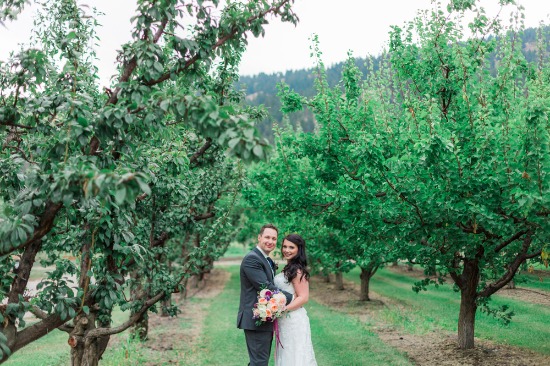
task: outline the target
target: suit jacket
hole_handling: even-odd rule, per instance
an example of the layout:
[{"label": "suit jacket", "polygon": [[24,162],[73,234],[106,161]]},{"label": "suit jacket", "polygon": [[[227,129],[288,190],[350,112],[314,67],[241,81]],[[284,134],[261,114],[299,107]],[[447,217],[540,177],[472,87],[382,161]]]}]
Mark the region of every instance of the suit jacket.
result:
[{"label": "suit jacket", "polygon": [[[264,331],[273,331],[273,323],[269,322],[264,324],[259,327],[255,325],[256,320],[254,319],[252,310],[257,300],[258,292],[263,288],[268,288],[273,291],[278,289],[274,284],[274,275],[267,260],[258,248],[254,248],[244,257],[240,267],[240,279],[241,285],[240,298],[240,302],[237,320],[237,328],[242,329]],[[287,306],[292,299],[292,294],[285,291],[281,291],[287,298]]]}]

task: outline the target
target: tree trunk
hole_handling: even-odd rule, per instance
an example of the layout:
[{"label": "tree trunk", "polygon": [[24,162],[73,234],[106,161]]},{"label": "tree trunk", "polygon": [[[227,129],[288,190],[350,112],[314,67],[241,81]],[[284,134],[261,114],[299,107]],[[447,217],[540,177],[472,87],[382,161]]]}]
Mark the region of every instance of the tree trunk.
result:
[{"label": "tree trunk", "polygon": [[168,317],[169,315],[168,311],[167,310],[171,305],[171,294],[170,296],[162,301],[161,306],[161,317]]},{"label": "tree trunk", "polygon": [[[26,247],[21,256],[17,265],[13,270],[16,275],[11,285],[10,290],[7,296],[8,304],[15,304],[19,303],[20,297],[26,298],[24,297],[28,295],[25,292],[28,282],[37,254],[42,249],[42,239],[34,240]],[[17,344],[19,340],[16,324],[16,319],[11,316],[4,316],[4,322],[0,323],[0,332],[7,338],[7,342],[6,346],[13,352],[20,348]],[[0,304],[0,311],[5,312],[7,305],[3,304]],[[0,364],[8,358],[5,356],[0,359]],[[35,335],[36,339],[40,338],[42,336]]]},{"label": "tree trunk", "polygon": [[361,281],[360,292],[360,296],[359,300],[362,301],[370,301],[369,292],[369,287],[371,275],[368,271],[362,268],[361,267],[361,272],[360,277]]},{"label": "tree trunk", "polygon": [[136,322],[133,329],[132,330],[132,334],[137,340],[144,341],[147,339],[148,335],[148,313],[144,312]]},{"label": "tree trunk", "polygon": [[370,301],[369,290],[370,280],[377,270],[378,266],[373,263],[369,263],[366,268],[361,267],[361,272],[360,276],[361,282],[360,297],[360,301]]},{"label": "tree trunk", "polygon": [[461,278],[461,284],[460,288],[461,292],[461,300],[458,324],[458,345],[460,349],[470,349],[474,348],[475,315],[477,308],[476,300],[477,298],[477,287],[480,279],[479,264],[477,260],[465,259],[464,262],[464,269]]},{"label": "tree trunk", "polygon": [[75,327],[71,332],[68,342],[71,347],[71,366],[98,366],[101,357],[106,349],[110,336],[98,337],[87,337],[86,334],[91,330],[95,328],[95,313],[91,313],[88,315],[82,314],[82,316],[78,316],[74,321]]},{"label": "tree trunk", "polygon": [[343,273],[341,272],[336,272],[335,275],[335,286],[337,290],[344,290],[343,277]]},{"label": "tree trunk", "polygon": [[188,285],[189,279],[187,276],[182,282],[183,289],[180,294],[180,298],[185,300],[186,298],[187,300],[188,290]]},{"label": "tree trunk", "polygon": [[[132,335],[137,339],[142,341],[147,339],[148,331],[148,320],[147,311],[140,316],[140,317],[135,323],[131,332]],[[142,287],[141,281],[137,272],[134,271],[130,274],[135,281],[135,285],[131,289],[132,298],[136,299],[144,297],[143,285]]]}]

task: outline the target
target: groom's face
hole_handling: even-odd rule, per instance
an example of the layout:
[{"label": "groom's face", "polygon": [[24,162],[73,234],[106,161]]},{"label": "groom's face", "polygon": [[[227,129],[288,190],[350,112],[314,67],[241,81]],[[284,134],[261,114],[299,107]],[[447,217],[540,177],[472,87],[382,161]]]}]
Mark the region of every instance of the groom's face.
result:
[{"label": "groom's face", "polygon": [[271,228],[265,228],[263,232],[263,233],[258,236],[259,246],[266,254],[268,254],[274,250],[276,246],[278,236],[277,231]]}]

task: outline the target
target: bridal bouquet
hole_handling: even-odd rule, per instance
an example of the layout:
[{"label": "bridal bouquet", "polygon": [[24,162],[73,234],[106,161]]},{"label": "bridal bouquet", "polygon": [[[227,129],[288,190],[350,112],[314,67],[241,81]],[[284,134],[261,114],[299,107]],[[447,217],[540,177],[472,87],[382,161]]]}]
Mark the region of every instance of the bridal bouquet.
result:
[{"label": "bridal bouquet", "polygon": [[286,302],[286,296],[282,293],[276,290],[272,291],[268,289],[262,289],[258,294],[258,300],[253,309],[253,319],[256,319],[256,326],[259,326],[266,322],[272,322],[276,319],[283,316]]}]

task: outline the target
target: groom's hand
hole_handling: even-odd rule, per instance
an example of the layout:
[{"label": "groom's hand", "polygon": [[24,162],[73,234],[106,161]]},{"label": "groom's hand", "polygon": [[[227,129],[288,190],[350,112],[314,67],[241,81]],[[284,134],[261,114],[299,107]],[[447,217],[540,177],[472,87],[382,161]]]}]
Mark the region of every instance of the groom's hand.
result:
[{"label": "groom's hand", "polygon": [[284,291],[282,291],[285,296],[287,300],[286,305],[290,304],[294,298],[294,295],[288,292]]}]

